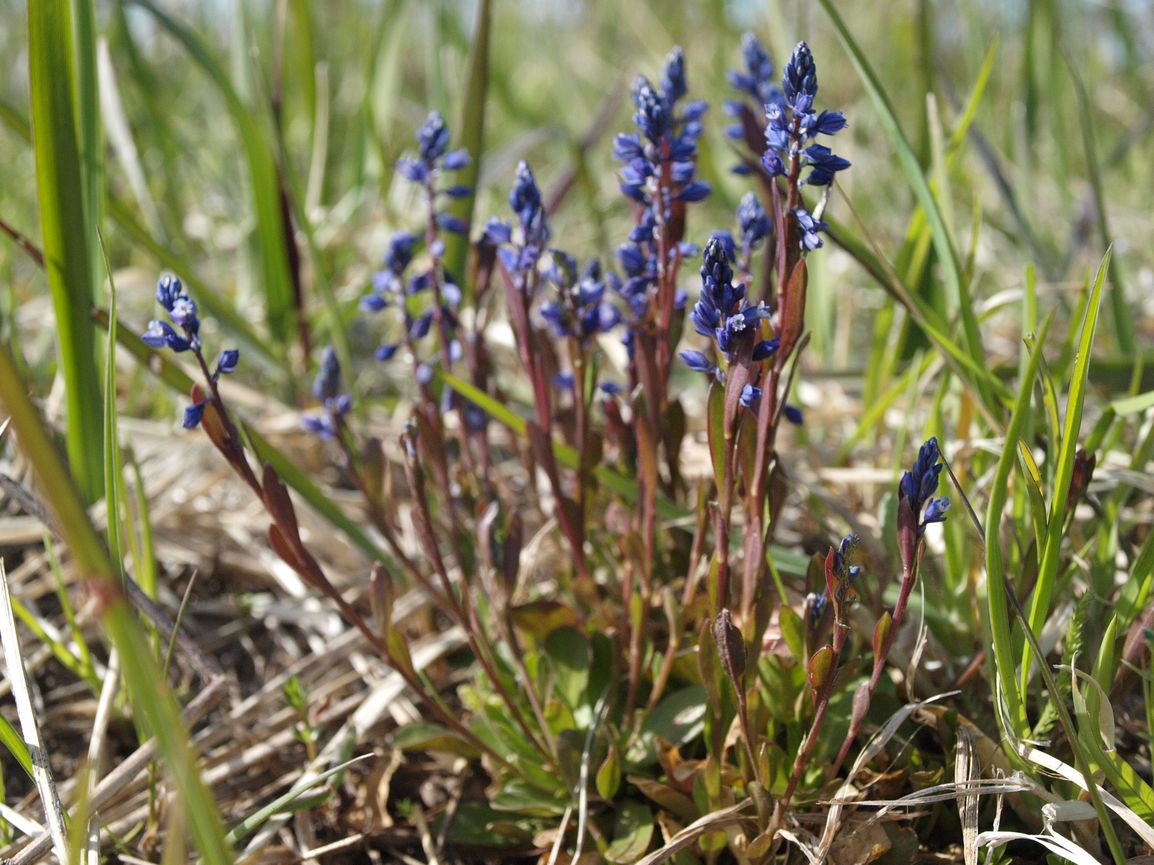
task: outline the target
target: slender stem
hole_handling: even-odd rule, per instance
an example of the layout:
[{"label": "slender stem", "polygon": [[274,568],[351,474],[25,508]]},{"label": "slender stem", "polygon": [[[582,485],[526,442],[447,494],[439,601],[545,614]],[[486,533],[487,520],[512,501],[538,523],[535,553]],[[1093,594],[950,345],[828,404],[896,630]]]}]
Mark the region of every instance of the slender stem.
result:
[{"label": "slender stem", "polygon": [[814,746],[824,721],[835,682],[838,664],[849,630],[848,623],[835,621],[832,649],[832,657],[828,671],[817,696],[815,714],[808,731],[797,753],[786,790],[775,806],[769,830],[772,835],[780,829],[786,812]]}]

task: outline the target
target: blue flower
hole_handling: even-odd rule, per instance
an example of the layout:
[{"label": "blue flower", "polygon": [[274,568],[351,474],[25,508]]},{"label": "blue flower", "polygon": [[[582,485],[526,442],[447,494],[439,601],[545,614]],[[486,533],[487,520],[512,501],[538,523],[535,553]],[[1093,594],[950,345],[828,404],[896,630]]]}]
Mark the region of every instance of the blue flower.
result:
[{"label": "blue flower", "polygon": [[702,352],[694,350],[684,350],[678,353],[680,357],[689,369],[700,372],[706,373],[711,375],[717,372],[717,367],[711,363],[707,356]]},{"label": "blue flower", "polygon": [[635,110],[633,120],[644,137],[654,144],[659,144],[668,131],[669,123],[666,102],[644,75],[639,75],[635,81],[633,92]]},{"label": "blue flower", "polygon": [[427,164],[435,162],[446,152],[450,140],[449,133],[442,116],[436,111],[431,111],[417,134],[420,156],[423,162]]},{"label": "blue flower", "polygon": [[936,437],[931,437],[921,447],[912,469],[904,473],[899,484],[899,499],[908,502],[914,518],[919,518],[918,527],[919,535],[929,523],[943,522],[950,503],[948,498],[935,496],[939,483],[939,477],[944,466],[940,461],[941,455]]},{"label": "blue flower", "polygon": [[194,429],[201,423],[208,400],[202,400],[186,407],[183,415],[182,424],[183,428],[188,429]]},{"label": "blue flower", "polygon": [[744,69],[738,70],[729,70],[727,76],[730,83],[735,89],[749,96],[761,106],[779,100],[781,95],[773,80],[773,66],[768,53],[753,33],[745,33],[742,38],[741,49]]},{"label": "blue flower", "polygon": [[672,49],[667,57],[661,80],[661,84],[664,98],[667,104],[674,104],[688,93],[688,88],[685,73],[683,50],[678,46]]},{"label": "blue flower", "polygon": [[158,281],[156,292],[156,300],[165,310],[171,312],[177,300],[181,297],[186,297],[181,279],[172,275],[165,274]]},{"label": "blue flower", "polygon": [[160,321],[151,321],[142,336],[144,342],[154,348],[168,348],[176,352],[199,349],[200,344],[198,335],[200,326],[197,305],[186,292],[180,279],[167,274],[159,278],[155,296],[158,303],[167,311],[172,322],[183,331],[183,335],[177,334],[170,324]]},{"label": "blue flower", "polygon": [[664,164],[670,164],[671,188],[660,191],[667,207],[670,201],[696,202],[707,197],[712,192],[708,184],[695,180],[697,142],[703,131],[701,119],[708,109],[706,103],[698,101],[682,102],[688,91],[683,51],[675,47],[668,56],[658,90],[643,74],[636,78],[632,94],[635,109],[633,119],[639,132],[617,135],[614,144],[614,157],[623,163],[621,189],[626,196],[642,205],[652,205]]},{"label": "blue flower", "polygon": [[748,257],[752,251],[759,247],[764,239],[771,233],[772,224],[757,194],[753,192],[747,192],[742,198],[737,209],[738,233],[740,238],[743,255]]},{"label": "blue flower", "polygon": [[342,377],[340,364],[335,349],[329,345],[324,351],[319,371],[314,381],[313,392],[317,400],[321,402],[324,410],[320,415],[304,415],[301,422],[304,429],[323,438],[331,438],[339,435],[340,421],[352,408],[352,400],[349,395],[342,393]]},{"label": "blue flower", "polygon": [[539,311],[559,338],[574,337],[583,343],[598,334],[607,332],[621,322],[621,315],[617,308],[604,301],[606,287],[599,262],[595,259],[590,261],[581,275],[577,277],[577,263],[573,258],[558,250],[551,250],[552,266],[545,272],[545,278],[558,289],[559,300],[544,303]]},{"label": "blue flower", "polygon": [[152,320],[142,335],[142,341],[151,347],[158,349],[167,347],[175,352],[184,352],[191,348],[190,341],[178,335],[172,326],[166,322],[157,320]]},{"label": "blue flower", "polygon": [[[803,41],[796,46],[784,70],[782,86],[786,102],[792,106],[802,104],[799,99],[807,98],[811,103],[817,92],[816,66],[811,52],[807,44]],[[794,107],[799,114],[804,112]]]},{"label": "blue flower", "polygon": [[229,349],[221,352],[214,375],[214,379],[223,374],[231,374],[237,368],[239,361],[239,350],[235,349]]},{"label": "blue flower", "polygon": [[519,230],[516,234],[510,225],[495,218],[488,220],[483,235],[483,241],[497,248],[498,259],[520,292],[531,292],[536,286],[535,274],[537,263],[550,238],[550,231],[541,193],[529,164],[522,160],[518,165],[508,201],[516,217]]},{"label": "blue flower", "polygon": [[315,397],[322,402],[335,399],[339,396],[341,389],[341,369],[338,357],[335,350],[331,345],[324,349],[319,372],[314,381],[313,392]]},{"label": "blue flower", "polygon": [[[698,333],[714,340],[719,351],[731,362],[740,344],[752,341],[750,348],[752,361],[765,360],[776,351],[780,344],[777,338],[760,340],[760,321],[770,315],[764,305],[751,306],[746,299],[744,284],[734,285],[731,258],[732,239],[715,234],[706,245],[701,270],[702,292],[689,317]],[[713,373],[712,366],[701,352],[682,352],[681,357],[691,369]],[[742,403],[747,406],[760,396],[760,391],[755,388],[742,394]]]},{"label": "blue flower", "polygon": [[[186,292],[180,278],[166,274],[158,280],[155,296],[157,301],[167,312],[172,323],[152,319],[141,336],[143,343],[155,349],[167,348],[177,353],[191,351],[196,355],[201,366],[205,366],[199,334],[200,325],[197,304]],[[214,371],[208,376],[213,387],[220,376],[234,372],[239,365],[239,350],[228,349],[221,352]],[[186,408],[183,419],[183,426],[188,429],[195,428],[201,422],[208,400],[203,398]]]},{"label": "blue flower", "polygon": [[850,167],[850,163],[842,157],[836,156],[827,146],[815,144],[805,149],[805,162],[813,167],[806,181],[809,185],[816,186],[829,185],[833,180],[836,173]]},{"label": "blue flower", "polygon": [[828,228],[827,224],[823,221],[816,219],[804,208],[796,208],[795,214],[801,235],[799,242],[801,247],[807,251],[811,251],[823,246],[823,242],[820,237],[820,232]]},{"label": "blue flower", "polygon": [[837,173],[851,167],[848,161],[833,154],[827,146],[814,144],[803,146],[820,135],[833,135],[845,128],[847,119],[839,112],[822,111],[819,115],[813,107],[818,88],[815,62],[808,46],[803,41],[795,49],[784,70],[781,99],[765,102],[765,133],[766,149],[762,157],[762,165],[771,176],[787,175],[792,160],[797,159],[813,168],[803,182],[816,187],[830,184]]}]

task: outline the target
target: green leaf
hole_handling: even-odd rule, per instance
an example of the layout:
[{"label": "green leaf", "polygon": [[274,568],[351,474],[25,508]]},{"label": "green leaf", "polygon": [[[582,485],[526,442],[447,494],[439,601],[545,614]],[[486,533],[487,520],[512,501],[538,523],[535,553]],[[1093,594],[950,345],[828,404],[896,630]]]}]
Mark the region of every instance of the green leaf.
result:
[{"label": "green leaf", "polygon": [[620,787],[622,776],[621,758],[615,745],[611,743],[607,754],[596,774],[595,783],[598,794],[605,800],[612,800],[615,796]]},{"label": "green leaf", "polygon": [[435,724],[427,723],[412,723],[399,728],[393,736],[393,746],[402,751],[425,751],[455,754],[469,758],[475,757],[478,753],[475,747],[457,733]]},{"label": "green leaf", "polygon": [[65,436],[70,466],[86,502],[95,501],[101,494],[103,477],[101,383],[96,358],[96,335],[88,311],[95,305],[97,277],[93,269],[95,223],[87,209],[89,191],[75,124],[78,111],[71,0],[38,0],[28,6],[31,112],[43,254],[55,313],[57,346],[67,405]]},{"label": "green leaf", "polygon": [[725,387],[715,381],[709,386],[706,414],[706,422],[711,460],[714,476],[720,484],[725,476],[726,451],[729,444],[725,434]]},{"label": "green leaf", "polygon": [[557,694],[573,712],[588,702],[587,692],[592,654],[591,646],[582,633],[573,627],[562,627],[551,632],[546,638],[544,648],[553,672],[553,685]]},{"label": "green leaf", "polygon": [[1138,395],[1111,401],[1110,406],[1118,416],[1125,416],[1141,413],[1154,406],[1154,391],[1149,391]]},{"label": "green leaf", "polygon": [[[484,802],[464,800],[452,815],[446,838],[449,844],[458,847],[479,847],[485,849],[498,849],[524,845],[531,842],[532,837],[530,832],[508,821],[508,814],[494,809]],[[439,833],[444,825],[445,816],[443,812],[434,822],[432,828]]]},{"label": "green leaf", "polygon": [[0,742],[8,751],[29,777],[33,778],[33,769],[31,755],[26,743],[22,736],[5,716],[0,715]]},{"label": "green leaf", "polygon": [[306,775],[285,793],[260,808],[237,823],[229,833],[227,839],[230,844],[236,844],[246,835],[260,827],[275,815],[293,811],[295,803],[326,782],[330,778],[343,772],[350,766],[356,763],[374,757],[370,753],[342,763],[316,775]]},{"label": "green leaf", "polygon": [[513,623],[519,628],[542,640],[551,632],[565,626],[574,627],[578,622],[577,616],[571,608],[557,601],[547,600],[540,600],[525,603],[512,608],[510,612]]},{"label": "green leaf", "polygon": [[794,658],[800,661],[804,659],[804,623],[802,617],[789,606],[783,604],[779,610],[779,624],[783,638]]},{"label": "green leaf", "polygon": [[700,685],[692,685],[672,693],[660,701],[646,720],[641,732],[650,734],[678,746],[685,746],[702,735],[706,716],[708,712],[708,700],[705,688]]},{"label": "green leaf", "polygon": [[[1058,570],[1065,523],[1067,499],[1072,477],[1088,377],[1090,358],[1101,303],[1103,287],[1109,268],[1111,252],[1107,251],[1098,268],[1086,306],[1079,339],[1077,357],[1068,390],[1061,445],[1056,461],[1057,469],[1052,486],[1046,538],[1028,616],[1029,627],[1035,633],[1040,633],[1047,616]],[[1032,648],[1027,644],[1023,649],[1019,678],[1021,692],[1026,694],[1032,657]]]},{"label": "green leaf", "polygon": [[[1003,448],[992,485],[985,523],[986,533],[987,608],[993,640],[995,668],[1009,715],[1008,722],[1014,726],[1013,732],[1020,736],[1027,735],[1028,721],[1015,674],[1017,665],[1010,627],[1009,599],[1007,595],[1007,577],[1003,563],[1000,528],[1007,498],[1010,475],[1016,459],[1016,448],[1009,446]],[[1047,318],[1029,355],[1019,383],[1018,393],[1005,434],[1007,443],[1018,441],[1030,410],[1031,396],[1042,358],[1041,346],[1045,341],[1051,319]]]},{"label": "green leaf", "polygon": [[629,865],[636,862],[647,852],[654,834],[654,824],[653,815],[648,806],[632,801],[625,801],[618,812],[614,825],[613,840],[604,852],[605,860],[618,865]]}]

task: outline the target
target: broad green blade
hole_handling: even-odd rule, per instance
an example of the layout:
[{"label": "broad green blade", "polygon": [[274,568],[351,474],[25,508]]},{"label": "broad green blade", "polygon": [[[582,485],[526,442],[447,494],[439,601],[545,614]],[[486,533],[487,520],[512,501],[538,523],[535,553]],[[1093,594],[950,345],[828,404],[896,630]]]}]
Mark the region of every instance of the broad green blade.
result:
[{"label": "broad green blade", "polygon": [[95,225],[86,209],[88,191],[76,127],[77,105],[73,59],[74,34],[69,0],[38,0],[29,4],[29,55],[33,141],[42,232],[42,248],[55,311],[57,344],[67,403],[66,441],[69,461],[85,501],[98,499],[102,488],[102,416],[95,333],[88,316],[95,299],[95,279],[92,258]]},{"label": "broad green blade", "polygon": [[86,577],[98,602],[98,611],[103,627],[121,656],[125,681],[133,698],[136,722],[141,731],[153,734],[204,861],[210,865],[227,865],[233,860],[214,800],[201,779],[194,754],[176,702],[152,654],[141,625],[124,598],[119,580],[98,534],[89,521],[85,506],[67,469],[59,457],[49,433],[29,397],[6,346],[0,345],[0,398],[38,482],[77,567]]}]

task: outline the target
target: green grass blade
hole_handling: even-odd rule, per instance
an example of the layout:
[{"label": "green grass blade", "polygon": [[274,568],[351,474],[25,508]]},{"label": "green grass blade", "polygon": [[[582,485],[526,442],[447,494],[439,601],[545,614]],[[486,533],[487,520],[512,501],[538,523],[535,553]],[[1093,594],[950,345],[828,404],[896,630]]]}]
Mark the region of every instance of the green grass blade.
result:
[{"label": "green grass blade", "polygon": [[[854,39],[831,0],[819,0],[835,26],[840,40],[873,102],[880,120],[915,196],[922,207],[931,228],[934,247],[953,302],[961,318],[967,353],[977,363],[984,363],[985,354],[977,324],[974,305],[967,282],[963,277],[941,210],[927,181],[917,157],[904,134],[880,82],[863,52]],[[994,392],[985,380],[977,380],[975,384],[987,409],[995,409]]]},{"label": "green grass blade", "polygon": [[29,55],[33,141],[42,231],[42,245],[55,313],[60,370],[64,378],[68,417],[65,435],[69,461],[85,501],[93,501],[100,495],[102,472],[100,382],[97,370],[95,332],[88,317],[95,300],[91,253],[95,228],[85,207],[87,194],[75,121],[77,109],[73,55],[73,28],[69,0],[40,0],[29,5]]},{"label": "green grass blade", "polygon": [[[1036,633],[1040,632],[1047,616],[1058,570],[1069,489],[1072,476],[1088,376],[1090,356],[1100,309],[1103,287],[1110,266],[1111,252],[1107,251],[1100,264],[1093,282],[1082,323],[1077,356],[1068,390],[1061,444],[1056,463],[1057,468],[1052,485],[1046,541],[1042,553],[1038,576],[1030,606],[1028,620],[1030,628]],[[1027,644],[1024,648],[1019,677],[1021,692],[1026,693],[1032,650]]]},{"label": "green grass blade", "polygon": [[139,623],[122,595],[119,581],[100,539],[88,519],[84,503],[70,474],[56,451],[49,434],[32,403],[6,346],[0,346],[0,402],[6,409],[40,486],[47,498],[60,531],[71,552],[77,568],[86,576],[98,601],[100,619],[115,648],[121,653],[124,678],[133,696],[138,723],[153,734],[182,801],[194,836],[207,865],[227,865],[233,860],[213,798],[202,782],[178,707],[152,655]]},{"label": "green grass blade", "polygon": [[132,0],[136,4],[148,12],[160,26],[181,44],[195,63],[206,74],[225,103],[240,136],[249,172],[260,254],[260,284],[264,294],[269,329],[275,343],[282,348],[288,345],[296,333],[296,319],[291,280],[284,241],[286,236],[280,207],[275,155],[269,137],[252,106],[246,105],[234,87],[228,75],[199,36],[148,0]]},{"label": "green grass blade", "polygon": [[1017,396],[1005,435],[1005,441],[992,484],[985,523],[986,537],[987,608],[993,646],[993,659],[996,676],[1006,700],[1010,723],[1015,725],[1014,734],[1020,737],[1028,732],[1028,721],[1015,673],[1017,665],[1011,631],[1011,614],[1004,586],[1007,577],[1003,562],[1000,538],[1000,528],[1008,492],[1010,476],[1016,460],[1017,442],[1030,411],[1033,386],[1039,370],[1043,344],[1051,321],[1047,318],[1028,357],[1020,382]]},{"label": "green grass blade", "polygon": [[[230,301],[198,277],[192,264],[154,237],[152,233],[139,222],[128,206],[115,197],[110,197],[106,204],[108,214],[119,229],[138,246],[148,253],[164,267],[179,275],[203,309],[219,321],[223,330],[236,339],[248,357],[260,361],[264,372],[280,379],[287,377],[285,354],[273,346],[253,329],[247,319],[238,314]],[[0,101],[0,121],[23,140],[31,143],[32,138],[30,125],[17,109]]]},{"label": "green grass blade", "polygon": [[909,289],[888,263],[884,261],[828,214],[825,219],[830,225],[829,233],[832,239],[864,267],[883,289],[902,305],[926,335],[945,355],[961,379],[981,397],[983,386],[1003,398],[1008,398],[1008,392],[989,369],[984,358],[974,358],[948,334],[948,326],[933,307]]},{"label": "green grass blade", "polygon": [[123,469],[119,444],[118,423],[116,348],[118,332],[116,288],[109,265],[109,325],[106,336],[106,352],[104,400],[104,494],[105,500],[108,544],[114,568],[118,574],[122,573],[125,552],[121,532],[121,516],[128,513],[123,500]]},{"label": "green grass blade", "polygon": [[[1094,109],[1075,64],[1067,58],[1067,67],[1074,84],[1074,90],[1077,96],[1079,125],[1081,129],[1089,182],[1093,196],[1099,240],[1103,247],[1109,247],[1113,242],[1108,220],[1109,207],[1097,154]],[[1110,275],[1111,279],[1110,306],[1116,338],[1123,353],[1129,355],[1134,353],[1136,347],[1133,320],[1133,311],[1126,303],[1120,263],[1111,259]]]},{"label": "green grass blade", "polygon": [[[104,150],[97,64],[97,37],[94,4],[93,0],[71,0],[73,13],[76,67],[77,125],[85,195],[84,210],[91,231],[102,224],[104,190],[105,186]],[[95,298],[99,293],[102,256],[95,242],[89,245],[90,269],[93,279],[92,291]]]},{"label": "green grass blade", "polygon": [[33,770],[30,752],[23,738],[7,718],[0,714],[0,742],[29,777],[33,778]]},{"label": "green grass blade", "polygon": [[[471,191],[467,195],[453,201],[449,212],[471,226],[476,196],[476,185],[479,175],[484,143],[484,130],[489,74],[489,56],[492,10],[492,0],[479,0],[464,95],[459,146],[466,148],[472,157],[470,164],[458,174],[458,182],[469,187]],[[460,235],[448,235],[445,240],[445,267],[464,287],[469,238],[468,233]]]},{"label": "green grass blade", "polygon": [[246,835],[259,828],[275,815],[292,810],[294,803],[332,777],[344,772],[348,767],[366,759],[372,755],[364,755],[341,763],[321,773],[314,775],[310,774],[300,780],[285,793],[260,808],[237,823],[229,833],[228,837],[229,843],[236,844]]}]

